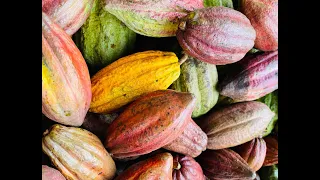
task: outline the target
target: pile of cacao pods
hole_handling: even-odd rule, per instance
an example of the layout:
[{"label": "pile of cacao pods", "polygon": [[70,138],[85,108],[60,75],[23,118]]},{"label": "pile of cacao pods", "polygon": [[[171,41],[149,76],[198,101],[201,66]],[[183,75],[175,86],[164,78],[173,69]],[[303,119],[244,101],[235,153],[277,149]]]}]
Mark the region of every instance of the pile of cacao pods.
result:
[{"label": "pile of cacao pods", "polygon": [[43,154],[42,163],[42,179],[49,180],[128,180],[172,180],[233,180],[278,180],[278,0],[100,0],[42,0],[42,126],[43,130],[42,145]]}]

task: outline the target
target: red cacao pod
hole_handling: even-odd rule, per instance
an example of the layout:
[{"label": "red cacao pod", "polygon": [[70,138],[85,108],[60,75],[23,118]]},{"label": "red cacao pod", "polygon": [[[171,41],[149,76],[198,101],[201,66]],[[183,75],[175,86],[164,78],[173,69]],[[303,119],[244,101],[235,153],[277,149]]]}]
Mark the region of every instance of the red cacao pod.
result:
[{"label": "red cacao pod", "polygon": [[207,150],[200,155],[197,159],[201,166],[206,177],[207,176],[209,179],[214,180],[225,180],[229,179],[236,180],[252,180],[256,177],[256,173],[253,171],[242,157],[231,149],[223,149],[219,150]]},{"label": "red cacao pod", "polygon": [[196,157],[206,150],[207,142],[208,139],[206,133],[202,131],[202,130],[190,117],[189,121],[190,121],[184,130],[175,140],[163,147],[165,149],[182,154],[191,156],[192,157]]},{"label": "red cacao pod", "polygon": [[180,45],[186,53],[193,57],[208,63],[219,65],[223,65],[233,63],[242,59],[249,50],[254,46],[254,42],[256,35],[255,31],[247,17],[238,11],[225,7],[210,7],[208,8],[199,9],[189,13],[188,15],[180,20],[180,24],[176,35]]},{"label": "red cacao pod", "polygon": [[278,164],[278,141],[276,137],[274,136],[268,136],[264,138],[267,147],[265,160],[264,161],[263,166],[271,166],[277,164]]},{"label": "red cacao pod", "polygon": [[72,40],[65,32],[44,13],[42,13],[42,113],[50,119],[57,122],[67,125],[76,126],[80,126],[83,122],[90,105],[92,94],[90,77],[86,63],[81,53]]},{"label": "red cacao pod", "polygon": [[84,23],[90,14],[90,13],[94,0],[42,0],[42,11],[44,12],[51,18],[69,35],[73,35]]},{"label": "red cacao pod", "polygon": [[266,52],[262,54],[256,54],[250,55],[246,57],[242,60],[238,62],[240,70],[232,75],[224,79],[220,84],[220,94],[232,98],[236,102],[246,101],[250,101],[258,99],[272,92],[278,88],[278,50],[273,52]]},{"label": "red cacao pod", "polygon": [[235,152],[237,152],[248,164],[254,171],[258,171],[262,166],[266,156],[266,142],[262,139],[264,138],[254,138],[254,139],[248,142],[238,146],[234,148]]},{"label": "red cacao pod", "polygon": [[66,178],[57,170],[46,165],[42,165],[42,180],[66,180]]},{"label": "red cacao pod", "polygon": [[122,159],[132,157],[149,153],[160,148],[176,139],[183,131],[188,124],[193,109],[195,105],[195,97],[190,93],[184,93],[171,90],[158,90],[144,95],[137,99],[126,108],[110,125],[107,131],[106,139],[104,144],[114,158]]},{"label": "red cacao pod", "polygon": [[256,32],[255,47],[263,51],[274,51],[278,49],[278,0],[241,0],[241,10],[247,17],[250,21]]},{"label": "red cacao pod", "polygon": [[183,155],[177,155],[179,154],[173,156],[173,175],[172,179],[175,180],[205,180],[205,176],[204,175],[201,167],[198,162],[195,161],[192,157]]},{"label": "red cacao pod", "polygon": [[131,166],[122,173],[117,177],[116,176],[115,180],[158,180],[172,180],[173,156],[169,153],[162,153],[154,156],[143,161],[137,163]]}]

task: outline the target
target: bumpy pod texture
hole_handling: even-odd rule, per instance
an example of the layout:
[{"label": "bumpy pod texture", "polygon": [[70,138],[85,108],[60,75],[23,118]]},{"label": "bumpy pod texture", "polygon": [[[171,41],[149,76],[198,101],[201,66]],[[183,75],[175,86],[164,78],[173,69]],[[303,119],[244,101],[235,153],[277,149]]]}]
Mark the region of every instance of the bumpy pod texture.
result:
[{"label": "bumpy pod texture", "polygon": [[274,115],[274,113],[270,110],[268,106],[260,102],[252,101],[248,102],[245,102],[233,104],[222,108],[216,111],[211,112],[205,118],[200,121],[200,126],[207,135],[208,139],[207,149],[222,149],[236,146],[247,142],[257,137],[262,136],[265,129],[268,125]]},{"label": "bumpy pod texture", "polygon": [[238,102],[243,101],[248,101],[255,100],[268,94],[279,88],[278,87],[278,50],[273,52],[266,52],[262,54],[249,55],[239,62],[238,62],[241,67],[241,70],[233,75],[221,81],[220,86],[220,93],[221,95],[229,97]]},{"label": "bumpy pod texture", "polygon": [[176,180],[205,180],[205,176],[204,175],[201,167],[198,162],[196,162],[193,158],[189,156],[181,155],[178,154],[173,157],[173,175],[172,173],[173,178],[171,179]]},{"label": "bumpy pod texture", "polygon": [[84,23],[88,17],[90,13],[94,0],[42,0],[42,11],[44,12],[51,18],[69,35],[73,35]]},{"label": "bumpy pod texture", "polygon": [[83,123],[86,114],[89,108],[92,96],[91,91],[91,83],[87,65],[81,53],[72,40],[65,32],[44,13],[42,13],[42,113],[52,120],[66,125],[79,126]]},{"label": "bumpy pod texture", "polygon": [[171,142],[180,135],[188,124],[193,109],[195,104],[195,98],[192,94],[188,93],[177,92],[172,90],[161,90],[149,93],[142,96],[128,106],[110,125],[107,131],[106,139],[104,144],[114,158],[122,159],[146,154],[158,149]]},{"label": "bumpy pod texture", "polygon": [[173,158],[171,154],[169,153],[162,153],[154,156],[145,160],[132,165],[117,177],[116,176],[115,180],[172,180],[172,176]]},{"label": "bumpy pod texture", "polygon": [[94,75],[91,80],[92,86],[92,100],[90,108],[90,112],[101,113],[109,113],[117,110],[121,107],[131,102],[144,93],[152,92],[158,90],[165,90],[180,76],[180,67],[177,56],[173,52],[151,51],[144,51],[123,57],[104,68]]},{"label": "bumpy pod texture", "polygon": [[218,82],[218,73],[215,65],[200,61],[196,59],[189,56],[186,62],[181,65],[181,70],[179,78],[172,84],[172,89],[183,92],[188,92],[193,93],[196,97],[197,100],[196,105],[191,117],[195,118],[205,114],[217,103],[219,95],[217,88]]},{"label": "bumpy pod texture", "polygon": [[178,28],[178,18],[181,18],[187,15],[188,12],[196,9],[203,8],[203,4],[202,0],[141,0],[105,0],[105,9],[126,24],[126,26],[137,33],[145,36],[158,37],[164,37],[175,36],[176,32]]},{"label": "bumpy pod texture", "polygon": [[187,54],[197,59],[211,64],[222,65],[233,63],[242,59],[249,50],[253,48],[256,35],[256,33],[249,20],[245,15],[238,11],[225,7],[210,7],[192,11],[185,17],[180,19],[179,28],[176,35],[180,45]]},{"label": "bumpy pod texture", "polygon": [[255,42],[255,47],[263,51],[274,51],[278,49],[278,0],[241,0],[241,11],[247,16],[255,30],[257,34]]},{"label": "bumpy pod texture", "polygon": [[115,176],[116,168],[114,161],[103,146],[101,142],[97,136],[86,130],[79,128],[71,127],[67,127],[57,124],[52,126],[50,130],[45,132],[42,141],[42,148],[45,154],[47,154],[53,163],[67,179],[74,180],[93,180],[91,179],[100,180],[111,180]]}]

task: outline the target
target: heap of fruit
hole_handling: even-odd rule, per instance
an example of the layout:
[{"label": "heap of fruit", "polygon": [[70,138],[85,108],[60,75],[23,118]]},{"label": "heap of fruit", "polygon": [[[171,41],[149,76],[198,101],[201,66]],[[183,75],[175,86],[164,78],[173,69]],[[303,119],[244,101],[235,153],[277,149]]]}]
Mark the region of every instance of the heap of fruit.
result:
[{"label": "heap of fruit", "polygon": [[112,0],[42,0],[42,99],[43,129],[42,146],[43,154],[42,179],[49,180],[67,179],[74,180],[154,180],[158,179],[169,180],[233,180],[278,179],[278,24],[278,0],[272,0]]}]

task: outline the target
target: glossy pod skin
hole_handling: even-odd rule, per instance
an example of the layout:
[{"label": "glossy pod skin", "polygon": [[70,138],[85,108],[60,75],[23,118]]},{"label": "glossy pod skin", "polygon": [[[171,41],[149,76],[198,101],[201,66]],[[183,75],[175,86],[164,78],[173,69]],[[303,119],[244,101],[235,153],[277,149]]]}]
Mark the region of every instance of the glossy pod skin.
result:
[{"label": "glossy pod skin", "polygon": [[72,40],[63,30],[44,13],[42,13],[42,113],[51,120],[67,125],[76,126],[80,126],[83,122],[90,105],[92,95],[90,77],[86,63],[81,53]]}]

